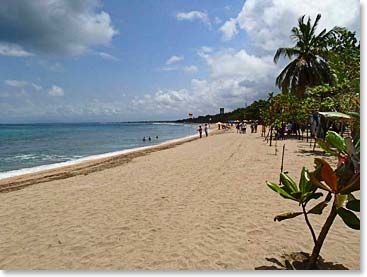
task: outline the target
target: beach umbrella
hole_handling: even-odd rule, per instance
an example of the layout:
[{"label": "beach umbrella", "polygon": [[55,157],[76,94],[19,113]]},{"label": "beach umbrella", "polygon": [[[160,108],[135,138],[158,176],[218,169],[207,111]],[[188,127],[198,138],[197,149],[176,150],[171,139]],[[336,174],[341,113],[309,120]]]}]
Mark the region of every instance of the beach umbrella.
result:
[{"label": "beach umbrella", "polygon": [[330,119],[334,120],[332,119],[343,120],[349,120],[353,118],[349,115],[343,113],[337,112],[320,112],[318,113],[326,118]]}]

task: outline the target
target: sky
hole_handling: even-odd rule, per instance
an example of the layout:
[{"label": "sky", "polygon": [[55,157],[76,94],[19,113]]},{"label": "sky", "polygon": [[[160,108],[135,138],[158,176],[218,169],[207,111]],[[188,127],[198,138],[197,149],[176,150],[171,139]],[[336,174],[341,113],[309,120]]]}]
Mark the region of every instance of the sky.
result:
[{"label": "sky", "polygon": [[340,25],[356,32],[359,38],[360,26],[360,3],[356,0],[241,0],[222,1],[200,0],[123,1],[113,0],[100,1],[94,0],[2,0],[0,7],[0,123],[62,122],[168,120],[186,118],[190,112],[195,116],[219,113],[219,108],[224,107],[228,111],[251,104],[254,100],[265,99],[269,92],[278,90],[275,86],[275,80],[286,60],[273,64],[273,57],[277,48],[293,46],[289,37],[291,28],[297,25],[297,19],[303,15],[314,17],[320,12],[322,16],[318,31]]}]

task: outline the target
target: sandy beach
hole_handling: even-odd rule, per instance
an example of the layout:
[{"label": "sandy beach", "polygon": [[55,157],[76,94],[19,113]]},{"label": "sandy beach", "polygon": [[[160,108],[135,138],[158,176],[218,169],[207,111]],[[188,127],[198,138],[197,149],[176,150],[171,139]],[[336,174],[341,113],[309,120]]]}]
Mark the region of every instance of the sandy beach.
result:
[{"label": "sandy beach", "polygon": [[[277,182],[279,178],[282,144],[286,145],[284,169],[297,180],[303,165],[313,169],[313,155],[309,143],[295,140],[277,141],[277,152],[263,141],[259,133],[240,135],[231,130],[204,138],[162,146],[142,152],[90,162],[31,175],[0,180],[0,211],[1,230],[0,237],[0,268],[4,270],[17,269],[97,269],[154,270],[248,270],[280,267],[277,262],[283,263],[285,258],[295,252],[311,252],[313,244],[311,236],[302,217],[275,223],[272,218],[280,213],[300,210],[297,203],[285,200],[265,186],[265,180]],[[338,216],[321,250],[322,258],[334,268],[360,269],[360,232],[347,228]],[[321,216],[310,216],[318,233],[329,209]]]}]

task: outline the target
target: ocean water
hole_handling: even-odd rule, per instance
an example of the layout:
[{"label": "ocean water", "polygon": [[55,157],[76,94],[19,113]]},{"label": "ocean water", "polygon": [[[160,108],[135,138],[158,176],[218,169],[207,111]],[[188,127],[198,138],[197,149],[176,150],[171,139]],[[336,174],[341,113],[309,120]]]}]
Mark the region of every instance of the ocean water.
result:
[{"label": "ocean water", "polygon": [[[193,135],[196,131],[196,126],[192,125],[171,123],[81,123],[79,124],[27,124],[23,125],[17,124],[0,124],[0,178],[13,176],[59,166],[59,165],[68,164],[73,161],[85,160],[96,155],[108,153],[105,156],[117,151],[137,148],[159,144],[169,140],[176,139]],[[144,143],[142,139],[145,136],[147,139]],[[148,141],[149,135],[152,140]]]}]

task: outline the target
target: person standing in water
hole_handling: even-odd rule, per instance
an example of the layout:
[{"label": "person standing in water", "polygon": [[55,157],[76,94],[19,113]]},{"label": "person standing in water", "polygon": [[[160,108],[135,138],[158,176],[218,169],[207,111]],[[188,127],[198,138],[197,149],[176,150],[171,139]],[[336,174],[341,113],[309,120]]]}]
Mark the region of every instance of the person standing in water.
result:
[{"label": "person standing in water", "polygon": [[208,136],[208,126],[209,125],[205,124],[204,131],[207,138]]},{"label": "person standing in water", "polygon": [[202,138],[202,128],[200,124],[198,129],[199,135],[199,137]]}]

